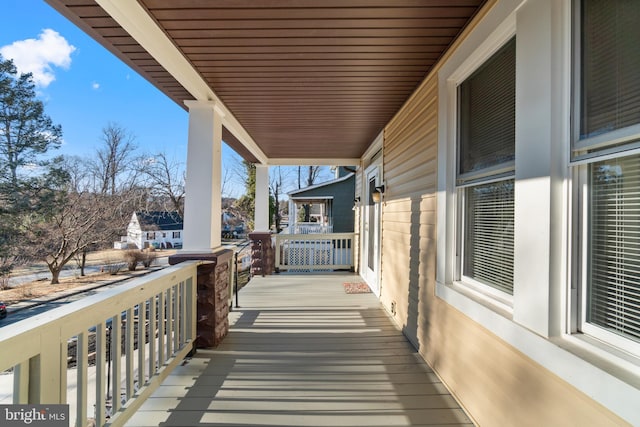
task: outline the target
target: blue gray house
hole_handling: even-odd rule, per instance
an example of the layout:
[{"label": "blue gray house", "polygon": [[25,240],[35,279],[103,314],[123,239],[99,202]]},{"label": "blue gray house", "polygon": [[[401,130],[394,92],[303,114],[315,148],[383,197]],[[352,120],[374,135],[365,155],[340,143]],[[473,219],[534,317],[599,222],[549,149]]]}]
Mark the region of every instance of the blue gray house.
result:
[{"label": "blue gray house", "polygon": [[[289,192],[289,230],[293,233],[333,233],[354,232],[354,214],[355,174],[344,167],[338,167],[336,174],[336,178],[330,181]],[[308,205],[310,210],[309,221],[300,220],[299,215],[305,205]]]}]

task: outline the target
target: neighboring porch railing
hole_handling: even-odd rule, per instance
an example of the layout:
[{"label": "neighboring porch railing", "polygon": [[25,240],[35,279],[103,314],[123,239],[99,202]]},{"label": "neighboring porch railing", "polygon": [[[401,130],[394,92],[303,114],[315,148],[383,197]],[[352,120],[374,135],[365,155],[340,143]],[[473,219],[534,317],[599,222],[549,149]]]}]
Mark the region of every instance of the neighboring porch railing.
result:
[{"label": "neighboring porch railing", "polygon": [[84,426],[94,417],[96,426],[121,426],[131,416],[192,349],[196,331],[196,287],[198,262],[185,262],[43,313],[0,329],[0,372],[13,369],[13,404],[70,404],[70,425]]},{"label": "neighboring porch railing", "polygon": [[333,270],[352,270],[354,266],[354,241],[355,233],[306,234],[281,234],[274,235],[275,241],[275,269],[280,270],[310,271]]},{"label": "neighboring porch railing", "polygon": [[325,234],[333,232],[333,225],[328,225],[308,222],[306,223],[299,223],[293,224],[283,230],[282,234]]}]

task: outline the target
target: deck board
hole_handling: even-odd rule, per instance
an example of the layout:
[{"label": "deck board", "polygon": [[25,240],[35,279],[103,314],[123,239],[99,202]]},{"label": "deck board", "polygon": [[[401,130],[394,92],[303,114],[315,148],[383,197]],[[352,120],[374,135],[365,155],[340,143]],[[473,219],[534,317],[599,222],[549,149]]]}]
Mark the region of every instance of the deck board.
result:
[{"label": "deck board", "polygon": [[253,278],[240,294],[240,307],[230,314],[231,332],[217,349],[202,350],[172,373],[126,425],[131,426],[412,426],[470,426],[474,425],[432,370],[427,366],[388,317],[373,294],[346,294],[341,283],[354,281],[354,275],[283,275]]}]

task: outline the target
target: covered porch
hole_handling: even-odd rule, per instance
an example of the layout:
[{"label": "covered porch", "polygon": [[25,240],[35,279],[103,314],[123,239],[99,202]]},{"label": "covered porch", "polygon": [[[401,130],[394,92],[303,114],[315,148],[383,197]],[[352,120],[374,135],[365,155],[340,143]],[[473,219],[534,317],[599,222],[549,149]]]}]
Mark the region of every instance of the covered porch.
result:
[{"label": "covered porch", "polygon": [[436,375],[408,342],[372,293],[346,294],[343,284],[361,281],[355,274],[281,275],[254,277],[240,293],[239,306],[230,315],[231,331],[220,346],[214,349],[201,350],[174,370],[128,422],[128,426],[192,426],[196,425],[361,426],[450,425],[473,425],[470,420]]}]

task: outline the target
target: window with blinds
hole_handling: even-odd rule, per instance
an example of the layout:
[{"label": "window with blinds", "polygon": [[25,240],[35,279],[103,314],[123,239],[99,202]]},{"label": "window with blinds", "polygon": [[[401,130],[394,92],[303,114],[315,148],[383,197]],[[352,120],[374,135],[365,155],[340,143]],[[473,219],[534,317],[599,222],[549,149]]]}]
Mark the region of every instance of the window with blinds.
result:
[{"label": "window with blinds", "polygon": [[516,44],[514,38],[509,41],[459,86],[458,95],[459,136],[458,141],[458,171],[457,180],[462,198],[463,256],[461,270],[463,275],[477,282],[509,295],[513,295],[514,229],[514,184],[515,134],[515,84]]},{"label": "window with blinds", "polygon": [[475,186],[466,188],[465,207],[466,236],[464,244],[464,265],[463,272],[465,276],[471,277],[484,284],[509,294],[513,294],[514,226],[514,179]]},{"label": "window with blinds", "polygon": [[598,162],[591,165],[590,177],[591,207],[589,262],[590,277],[589,282],[587,321],[615,333],[640,342],[640,154],[628,157]]},{"label": "window with blinds", "polygon": [[[583,0],[581,4],[580,59],[580,113],[579,134],[574,149],[596,151],[618,144],[620,140],[640,139],[640,71],[640,56],[638,46],[640,39],[640,1],[617,1]],[[607,133],[615,135],[607,142]]]},{"label": "window with blinds", "polygon": [[[580,316],[581,331],[617,345],[622,341],[622,346],[640,344],[640,155],[638,151],[640,135],[640,42],[640,1],[613,1],[583,0],[576,4],[576,20],[580,36],[576,37],[580,83],[576,88],[577,122],[573,153],[589,153],[589,164],[574,166],[579,171],[587,170],[583,196],[590,202],[580,212],[588,228],[588,250],[584,259],[586,276],[583,281],[584,316]],[[620,341],[616,335],[625,339]]]},{"label": "window with blinds", "polygon": [[460,141],[459,152],[459,179],[471,178],[478,172],[501,165],[507,165],[515,159],[514,143],[515,124],[515,39],[512,39],[459,86],[459,137]]}]

